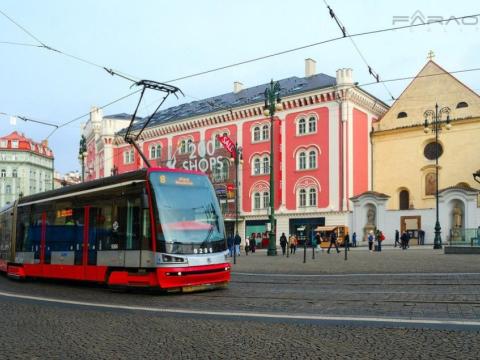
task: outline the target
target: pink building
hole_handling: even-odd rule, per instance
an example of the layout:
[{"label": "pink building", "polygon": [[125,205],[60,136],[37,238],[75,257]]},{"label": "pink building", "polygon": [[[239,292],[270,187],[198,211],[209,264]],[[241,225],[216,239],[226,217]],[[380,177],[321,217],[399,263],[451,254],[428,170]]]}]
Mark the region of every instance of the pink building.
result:
[{"label": "pink building", "polygon": [[[235,82],[233,92],[207,99],[177,106],[159,112],[145,130],[139,143],[153,166],[181,167],[208,172],[218,192],[226,217],[227,231],[233,231],[232,192],[234,185],[234,167],[228,153],[215,139],[217,134],[226,134],[242,148],[242,160],[239,167],[240,234],[243,238],[254,233],[264,233],[268,222],[270,141],[273,134],[274,145],[275,211],[278,235],[301,232],[302,236],[310,237],[317,226],[348,225],[351,207],[349,198],[371,189],[371,154],[369,134],[373,122],[384,114],[389,106],[359,87],[354,83],[351,69],[338,69],[335,77],[315,73],[315,60],[306,59],[304,78],[293,77],[280,80],[282,111],[276,112],[272,131],[269,117],[263,116],[264,92],[268,84],[243,89],[241,83]],[[100,165],[94,177],[109,175],[105,169],[114,167],[120,173],[144,167],[143,161],[123,139],[120,132],[112,141],[112,158],[109,166],[102,152],[91,153],[89,148],[87,162],[94,163],[99,158],[103,159],[103,173]],[[139,120],[134,129],[142,127]]]}]

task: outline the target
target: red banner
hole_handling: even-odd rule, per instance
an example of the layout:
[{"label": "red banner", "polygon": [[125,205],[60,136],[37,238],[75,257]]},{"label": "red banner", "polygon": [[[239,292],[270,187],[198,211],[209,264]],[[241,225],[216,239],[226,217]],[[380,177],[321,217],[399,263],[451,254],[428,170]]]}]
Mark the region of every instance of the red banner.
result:
[{"label": "red banner", "polygon": [[220,142],[224,147],[226,149],[227,149],[234,158],[236,157],[236,147],[234,143],[228,136],[224,135],[217,135],[217,137]]}]

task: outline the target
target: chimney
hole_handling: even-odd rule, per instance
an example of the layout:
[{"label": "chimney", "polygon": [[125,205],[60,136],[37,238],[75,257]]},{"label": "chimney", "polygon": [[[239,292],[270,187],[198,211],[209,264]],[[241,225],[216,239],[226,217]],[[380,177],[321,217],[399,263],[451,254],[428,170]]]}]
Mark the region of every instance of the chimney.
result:
[{"label": "chimney", "polygon": [[233,91],[234,93],[238,93],[243,90],[243,83],[239,82],[240,81],[235,81],[234,84],[234,89]]},{"label": "chimney", "polygon": [[43,147],[48,148],[48,140],[46,139],[41,142],[41,143]]},{"label": "chimney", "polygon": [[353,72],[351,68],[341,68],[343,69],[338,69],[336,72],[336,78],[337,86],[350,85],[354,84],[353,83],[353,77],[352,72]]},{"label": "chimney", "polygon": [[308,59],[305,59],[305,77],[310,77],[316,74],[316,61],[310,58],[306,58]]}]

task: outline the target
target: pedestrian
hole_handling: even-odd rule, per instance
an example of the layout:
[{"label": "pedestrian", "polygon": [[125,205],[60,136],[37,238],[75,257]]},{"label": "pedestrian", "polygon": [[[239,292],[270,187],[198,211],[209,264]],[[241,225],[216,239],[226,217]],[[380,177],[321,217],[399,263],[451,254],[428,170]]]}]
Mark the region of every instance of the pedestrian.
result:
[{"label": "pedestrian", "polygon": [[395,240],[394,247],[397,247],[397,243],[399,246],[399,248],[401,248],[400,235],[398,230],[399,229],[395,230]]},{"label": "pedestrian", "polygon": [[383,234],[380,230],[377,230],[375,238],[376,238],[377,242],[377,251],[380,252],[381,252],[381,244],[382,242],[385,238]]},{"label": "pedestrian", "polygon": [[419,239],[419,243],[420,245],[424,245],[425,231],[421,229],[418,232]]},{"label": "pedestrian", "polygon": [[240,235],[237,232],[234,238],[235,252],[236,255],[237,253],[239,257],[240,255],[240,249],[241,239]]},{"label": "pedestrian", "polygon": [[255,253],[256,247],[256,238],[255,233],[252,233],[250,240],[250,250],[252,254]]},{"label": "pedestrian", "polygon": [[246,236],[245,243],[245,251],[247,257],[248,255],[248,253],[250,249],[250,239],[247,237]]},{"label": "pedestrian", "polygon": [[229,255],[231,258],[233,254],[234,243],[234,239],[232,235],[233,234],[229,234],[227,238],[227,245],[228,249]]},{"label": "pedestrian", "polygon": [[315,236],[315,251],[317,252],[319,251],[319,247],[321,244],[322,239],[320,234],[318,231],[317,234]]},{"label": "pedestrian", "polygon": [[337,235],[335,231],[332,231],[330,235],[330,244],[327,252],[329,255],[332,245],[336,246],[335,247],[338,254],[340,252],[338,248],[337,241]]},{"label": "pedestrian", "polygon": [[292,234],[289,239],[290,249],[290,254],[294,254],[296,251],[296,236],[293,234]]},{"label": "pedestrian", "polygon": [[371,253],[373,250],[374,236],[373,231],[372,229],[368,235],[368,239],[367,237],[369,250]]},{"label": "pedestrian", "polygon": [[349,245],[349,240],[350,242],[349,235],[347,232],[344,237],[344,245],[345,249],[348,249]]},{"label": "pedestrian", "polygon": [[357,235],[355,231],[352,236],[352,247],[357,247]]},{"label": "pedestrian", "polygon": [[403,231],[401,236],[401,240],[402,250],[406,250],[407,246],[408,236],[406,232],[407,231]]},{"label": "pedestrian", "polygon": [[407,235],[406,240],[406,247],[409,248],[409,242],[411,238],[411,235],[407,230],[406,235]]},{"label": "pedestrian", "polygon": [[282,249],[282,253],[284,257],[286,253],[287,239],[285,235],[285,233],[282,233],[281,237],[280,238],[280,244]]}]

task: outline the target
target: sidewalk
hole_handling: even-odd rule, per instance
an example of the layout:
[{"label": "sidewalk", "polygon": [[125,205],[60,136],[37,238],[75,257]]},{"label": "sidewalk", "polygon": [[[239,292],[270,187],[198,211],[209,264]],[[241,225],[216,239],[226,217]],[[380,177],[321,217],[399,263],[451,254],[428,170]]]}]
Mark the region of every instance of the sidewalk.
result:
[{"label": "sidewalk", "polygon": [[248,273],[291,274],[366,274],[385,273],[389,274],[410,273],[480,273],[480,257],[476,255],[444,255],[443,250],[433,250],[431,246],[426,245],[403,250],[391,246],[383,248],[381,252],[371,252],[364,246],[351,249],[348,253],[348,260],[344,260],[345,253],[343,247],[338,255],[334,249],[328,255],[326,250],[315,253],[315,260],[312,259],[312,248],[307,249],[306,256],[306,263],[303,263],[304,257],[304,248],[298,248],[296,253],[287,257],[282,255],[281,249],[277,249],[277,256],[267,256],[267,251],[263,249],[257,250],[255,254],[246,255],[243,251],[236,259],[236,264],[233,264],[233,258],[228,258],[232,264],[233,275],[237,272]]}]

